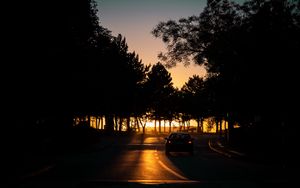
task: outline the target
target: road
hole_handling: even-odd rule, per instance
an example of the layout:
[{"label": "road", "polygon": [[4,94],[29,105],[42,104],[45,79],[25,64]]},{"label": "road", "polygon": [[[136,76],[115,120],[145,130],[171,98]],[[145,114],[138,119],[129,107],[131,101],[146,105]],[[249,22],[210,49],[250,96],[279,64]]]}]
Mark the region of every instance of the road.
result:
[{"label": "road", "polygon": [[30,175],[20,182],[14,185],[14,187],[77,187],[173,187],[255,187],[278,186],[278,185],[287,186],[290,182],[287,178],[285,173],[282,169],[275,165],[265,165],[234,158],[229,158],[218,153],[210,149],[208,145],[209,136],[199,136],[195,137],[195,152],[193,156],[188,153],[180,152],[166,156],[164,152],[164,136],[146,135],[137,135],[129,138],[104,138],[92,147],[78,153],[71,153],[57,159],[55,164],[48,165],[48,167]]}]

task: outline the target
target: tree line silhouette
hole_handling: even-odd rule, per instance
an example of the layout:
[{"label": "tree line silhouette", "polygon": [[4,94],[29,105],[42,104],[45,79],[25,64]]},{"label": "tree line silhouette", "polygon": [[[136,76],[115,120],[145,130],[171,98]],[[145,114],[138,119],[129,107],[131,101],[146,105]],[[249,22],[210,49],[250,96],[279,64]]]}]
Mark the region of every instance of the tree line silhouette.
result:
[{"label": "tree line silhouette", "polygon": [[[3,66],[4,94],[2,98],[6,100],[3,127],[10,131],[31,130],[37,127],[57,128],[72,127],[74,116],[103,115],[106,119],[106,130],[113,131],[116,126],[114,118],[118,118],[121,125],[123,120],[131,117],[142,118],[147,114],[156,120],[172,120],[179,116],[187,120],[192,118],[197,120],[199,129],[201,132],[201,123],[205,117],[216,117],[217,122],[228,121],[230,138],[243,142],[250,140],[258,145],[262,140],[286,146],[295,141],[288,136],[296,130],[292,106],[296,104],[297,98],[296,66],[299,58],[300,1],[279,0],[250,0],[240,5],[228,0],[208,0],[207,5],[199,15],[158,23],[151,33],[167,44],[167,53],[158,55],[165,64],[144,65],[136,52],[129,52],[125,37],[121,35],[113,36],[107,28],[102,27],[97,14],[97,4],[92,0],[72,0],[54,1],[20,2],[9,7],[15,11],[8,16],[5,46],[6,59]],[[180,90],[172,85],[172,79],[166,68],[181,62],[187,64],[191,62],[204,66],[208,73],[206,78],[192,76]],[[242,127],[236,135],[233,127],[233,123],[239,123]]]},{"label": "tree line silhouette", "polygon": [[38,1],[24,2],[15,2],[10,4],[10,8],[14,9],[14,14],[8,16],[8,23],[5,28],[8,28],[6,45],[5,82],[5,94],[3,98],[8,100],[4,106],[3,129],[12,135],[11,139],[23,138],[32,135],[39,135],[37,130],[42,129],[52,133],[59,132],[73,126],[73,118],[86,116],[97,115],[106,116],[106,131],[121,130],[122,120],[127,120],[128,131],[131,129],[128,119],[132,117],[139,117],[153,109],[159,110],[157,100],[166,99],[173,88],[170,74],[160,62],[152,66],[144,65],[136,52],[129,52],[125,37],[121,35],[113,36],[109,30],[101,26],[97,14],[97,4],[92,0],[68,0],[63,2],[59,1],[43,2]]},{"label": "tree line silhouette", "polygon": [[[296,63],[299,59],[298,55],[299,51],[300,15],[300,4],[298,0],[293,1],[285,0],[249,0],[241,4],[226,0],[208,0],[207,5],[199,15],[180,19],[176,21],[172,20],[161,22],[152,30],[154,36],[160,38],[167,46],[167,52],[158,54],[160,58],[165,61],[168,66],[175,66],[179,62],[187,64],[191,62],[204,66],[208,72],[208,76],[204,82],[204,88],[209,91],[205,98],[207,102],[201,102],[202,97],[195,101],[200,102],[197,106],[203,106],[209,110],[209,114],[218,118],[225,118],[229,123],[229,136],[233,141],[250,145],[255,148],[259,147],[263,150],[281,151],[285,156],[288,146],[294,146],[295,140],[295,132],[297,125],[294,111],[297,107],[298,102]],[[234,134],[237,129],[233,129],[233,122],[238,122],[241,126],[240,133]],[[186,84],[182,91],[189,90]],[[203,84],[199,79],[199,85]]]}]

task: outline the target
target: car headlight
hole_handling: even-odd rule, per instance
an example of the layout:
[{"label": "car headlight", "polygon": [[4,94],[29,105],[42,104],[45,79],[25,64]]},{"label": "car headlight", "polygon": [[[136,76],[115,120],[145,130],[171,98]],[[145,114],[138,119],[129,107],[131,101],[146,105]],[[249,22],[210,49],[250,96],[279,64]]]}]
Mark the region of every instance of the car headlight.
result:
[{"label": "car headlight", "polygon": [[192,144],[192,141],[188,141],[188,144]]}]

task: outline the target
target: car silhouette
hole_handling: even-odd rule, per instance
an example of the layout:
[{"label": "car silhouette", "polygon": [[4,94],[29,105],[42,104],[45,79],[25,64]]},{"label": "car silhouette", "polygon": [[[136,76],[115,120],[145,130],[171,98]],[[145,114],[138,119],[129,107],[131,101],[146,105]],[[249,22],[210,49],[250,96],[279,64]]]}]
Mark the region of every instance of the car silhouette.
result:
[{"label": "car silhouette", "polygon": [[168,156],[170,152],[188,152],[192,155],[194,152],[194,140],[189,133],[181,132],[176,132],[172,133],[167,137],[164,139],[166,140],[165,145],[165,152]]}]

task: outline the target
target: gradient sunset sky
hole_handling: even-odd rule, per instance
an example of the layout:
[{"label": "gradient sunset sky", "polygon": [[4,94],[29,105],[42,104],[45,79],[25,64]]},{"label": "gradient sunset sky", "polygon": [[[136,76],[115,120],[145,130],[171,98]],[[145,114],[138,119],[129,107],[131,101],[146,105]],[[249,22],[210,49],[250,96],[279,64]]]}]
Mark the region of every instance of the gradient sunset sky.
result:
[{"label": "gradient sunset sky", "polygon": [[[98,13],[100,24],[110,30],[115,37],[120,33],[125,37],[129,47],[130,52],[134,51],[138,53],[144,64],[154,64],[159,61],[157,57],[158,53],[165,50],[165,46],[161,40],[154,38],[151,33],[152,29],[161,21],[166,21],[171,19],[176,20],[183,17],[188,17],[194,15],[199,15],[202,11],[206,4],[206,0],[96,0],[98,7]],[[186,68],[182,64],[178,64],[175,68],[167,69],[171,74],[173,81],[175,87],[181,88],[183,84],[187,81],[189,77],[196,74],[201,76],[205,76],[205,70],[199,66],[192,64]]]}]

